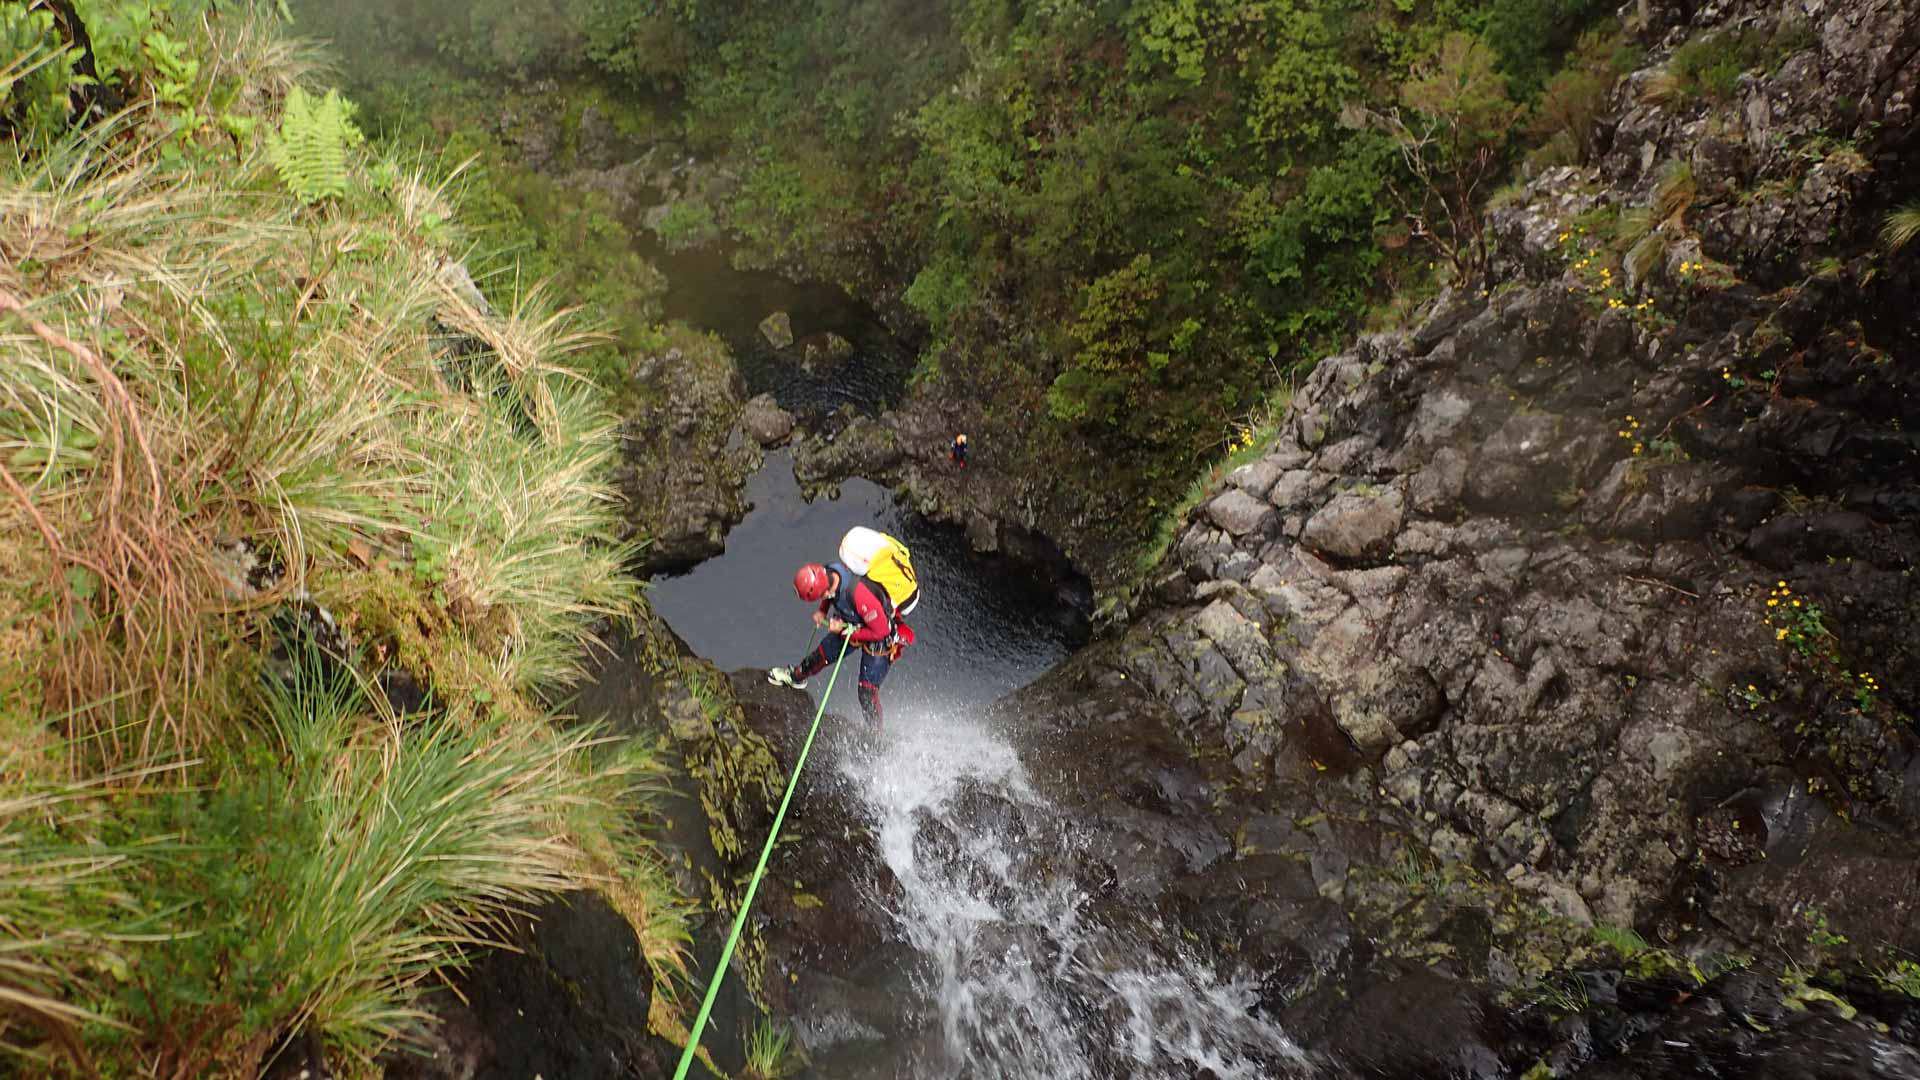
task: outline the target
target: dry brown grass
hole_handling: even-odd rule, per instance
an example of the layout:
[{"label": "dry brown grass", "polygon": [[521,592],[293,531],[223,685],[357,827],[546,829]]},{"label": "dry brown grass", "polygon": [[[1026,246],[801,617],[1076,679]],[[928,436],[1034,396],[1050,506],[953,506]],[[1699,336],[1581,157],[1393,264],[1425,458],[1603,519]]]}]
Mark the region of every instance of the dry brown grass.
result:
[{"label": "dry brown grass", "polygon": [[[63,380],[94,404],[92,465],[80,483],[33,493],[6,467],[0,464],[0,485],[11,499],[11,520],[30,523],[44,543],[50,573],[44,583],[54,602],[53,652],[44,674],[48,708],[71,718],[78,745],[100,735],[109,762],[153,756],[161,739],[188,744],[197,740],[188,692],[206,675],[209,647],[202,622],[217,591],[207,563],[208,536],[180,512],[139,403],[99,351],[35,316],[20,297],[0,289],[0,313],[13,315],[41,345],[39,363]],[[143,692],[149,715],[128,732],[113,721],[120,710],[97,706],[133,688]],[[15,362],[30,362],[9,349]]]}]

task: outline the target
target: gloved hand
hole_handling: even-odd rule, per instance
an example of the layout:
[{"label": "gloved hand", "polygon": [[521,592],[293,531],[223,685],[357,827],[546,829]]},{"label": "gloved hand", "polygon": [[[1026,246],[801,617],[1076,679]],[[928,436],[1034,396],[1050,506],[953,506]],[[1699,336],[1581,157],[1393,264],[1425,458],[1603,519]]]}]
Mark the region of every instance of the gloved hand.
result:
[{"label": "gloved hand", "polygon": [[852,624],[844,622],[836,617],[827,622],[827,629],[829,633],[844,637],[849,637],[858,629]]},{"label": "gloved hand", "polygon": [[816,609],[812,614],[813,625],[820,627],[824,625],[827,621],[827,617],[825,613]]}]

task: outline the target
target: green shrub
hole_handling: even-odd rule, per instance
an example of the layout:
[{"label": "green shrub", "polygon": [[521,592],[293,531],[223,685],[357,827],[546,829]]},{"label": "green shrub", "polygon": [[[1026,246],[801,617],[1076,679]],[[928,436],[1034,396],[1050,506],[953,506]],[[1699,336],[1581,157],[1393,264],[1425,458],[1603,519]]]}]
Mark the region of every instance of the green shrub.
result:
[{"label": "green shrub", "polygon": [[1498,57],[1500,70],[1508,77],[1513,95],[1524,102],[1536,97],[1561,57],[1592,21],[1615,6],[1603,0],[1491,0],[1480,19],[1468,22],[1492,46]]},{"label": "green shrub", "polygon": [[67,45],[56,28],[54,13],[49,9],[10,4],[0,8],[0,135],[9,134],[24,141],[35,142],[52,138],[65,127],[73,75]]},{"label": "green shrub", "polygon": [[1666,68],[1677,81],[1680,92],[1689,97],[1703,97],[1722,102],[1731,97],[1741,75],[1748,71],[1765,66],[1775,55],[1771,47],[1771,35],[1766,29],[1749,27],[1706,33],[1687,42],[1675,50]]},{"label": "green shrub", "polygon": [[[592,732],[520,732],[492,723],[465,730],[443,719],[417,722],[403,732],[378,722],[354,679],[307,651],[286,679],[268,684],[265,734],[226,752],[203,786],[153,796],[120,820],[130,846],[161,835],[180,839],[142,848],[141,900],[166,923],[192,932],[162,936],[131,958],[135,974],[114,1012],[174,1054],[229,1066],[253,1059],[286,1031],[309,1030],[366,1066],[390,1042],[419,1035],[418,993],[437,973],[459,964],[468,946],[495,940],[509,925],[507,916],[577,884],[583,855],[563,827],[574,805],[630,805],[636,768],[586,770]],[[218,1032],[209,1046],[165,1046],[168,1040],[198,1029]]]},{"label": "green shrub", "polygon": [[1595,126],[1607,103],[1607,94],[1614,81],[1611,77],[1591,70],[1571,69],[1555,75],[1547,84],[1534,112],[1529,130],[1537,137],[1549,139],[1561,134],[1571,141],[1572,163],[1586,164],[1593,158]]},{"label": "green shrub", "polygon": [[[0,244],[10,253],[0,298],[0,466],[11,494],[0,501],[0,718],[7,738],[0,794],[0,1049],[42,1076],[67,1054],[77,1073],[256,1076],[264,1056],[287,1034],[312,1030],[366,1071],[379,1048],[418,1033],[419,990],[501,933],[508,912],[585,883],[602,886],[635,924],[663,979],[684,965],[685,912],[634,830],[635,794],[656,772],[650,748],[556,728],[543,699],[574,676],[597,626],[632,615],[637,597],[607,476],[615,451],[607,395],[576,364],[594,338],[534,287],[494,280],[491,306],[457,272],[467,236],[448,175],[341,136],[282,188],[264,150],[271,131],[287,165],[327,99],[291,92],[303,60],[274,26],[238,12],[184,24],[154,7],[120,13],[153,29],[114,75],[135,99],[128,114],[0,153]],[[261,699],[261,676],[288,667],[270,644],[290,593],[330,611],[361,669],[401,668],[431,688],[430,706],[401,723],[340,668],[298,664]],[[204,104],[245,123],[186,123]],[[258,589],[255,563],[275,568],[275,587]]]},{"label": "green shrub", "polygon": [[703,201],[683,199],[674,202],[667,207],[655,229],[663,244],[670,252],[712,243],[720,237],[720,228],[711,207]]}]

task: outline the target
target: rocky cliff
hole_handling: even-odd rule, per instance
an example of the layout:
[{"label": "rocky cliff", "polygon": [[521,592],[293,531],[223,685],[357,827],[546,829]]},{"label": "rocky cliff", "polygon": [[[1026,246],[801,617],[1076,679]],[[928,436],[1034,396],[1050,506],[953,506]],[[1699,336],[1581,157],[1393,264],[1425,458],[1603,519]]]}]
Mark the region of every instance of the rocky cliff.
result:
[{"label": "rocky cliff", "polygon": [[[1489,213],[1496,254],[1491,288],[1444,295],[1411,330],[1369,337],[1315,369],[1276,444],[1197,511],[1122,638],[1086,663],[1125,674],[1171,712],[1190,747],[1230,758],[1249,792],[1268,790],[1299,762],[1406,825],[1442,860],[1459,860],[1535,892],[1563,917],[1806,952],[1809,919],[1824,919],[1861,960],[1917,945],[1912,841],[1920,808],[1911,720],[1920,700],[1914,649],[1920,541],[1920,392],[1913,311],[1920,252],[1888,253],[1875,240],[1884,212],[1914,192],[1911,111],[1920,69],[1920,8],[1909,2],[1806,3],[1640,4],[1653,65],[1620,81],[1600,129],[1597,165],[1548,170]],[[1672,91],[1674,49],[1736,36],[1771,43],[1777,55],[1722,99]]]}]

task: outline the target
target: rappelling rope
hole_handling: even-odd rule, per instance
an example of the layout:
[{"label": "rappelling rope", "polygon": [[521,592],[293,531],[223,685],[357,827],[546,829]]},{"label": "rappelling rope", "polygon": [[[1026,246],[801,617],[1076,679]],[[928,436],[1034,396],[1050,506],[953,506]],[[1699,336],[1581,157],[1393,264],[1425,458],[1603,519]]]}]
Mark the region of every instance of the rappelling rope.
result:
[{"label": "rappelling rope", "polygon": [[703,1028],[708,1019],[758,887],[764,874],[787,810],[816,734],[842,660],[848,649],[850,637],[843,637],[842,649],[834,664],[830,678],[792,772],[756,867],[750,880],[706,993],[692,1027],[674,1075],[674,1080],[684,1080],[696,1053]]}]

